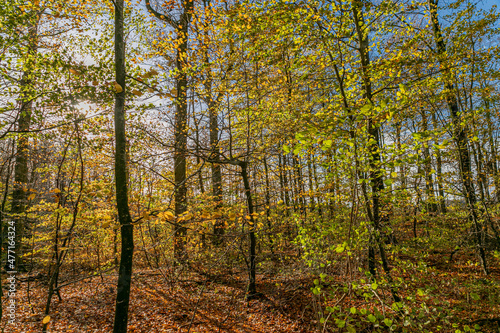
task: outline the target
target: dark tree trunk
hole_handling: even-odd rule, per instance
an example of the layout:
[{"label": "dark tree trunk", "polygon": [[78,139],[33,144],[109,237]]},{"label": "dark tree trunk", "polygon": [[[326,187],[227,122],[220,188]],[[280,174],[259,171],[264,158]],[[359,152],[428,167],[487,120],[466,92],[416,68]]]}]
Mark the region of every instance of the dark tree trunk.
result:
[{"label": "dark tree trunk", "polygon": [[115,69],[116,81],[121,87],[121,92],[117,92],[115,96],[114,121],[115,127],[115,174],[116,202],[118,215],[121,228],[121,252],[117,290],[114,324],[113,333],[127,333],[128,314],[130,294],[132,271],[134,245],[132,220],[129,212],[127,174],[127,156],[126,141],[125,118],[125,92],[126,88],[125,81],[125,52],[124,29],[124,18],[123,14],[124,6],[124,0],[116,0],[115,5]]},{"label": "dark tree trunk", "polygon": [[25,213],[27,206],[28,182],[29,141],[27,134],[30,128],[32,116],[33,100],[33,78],[35,66],[37,49],[38,18],[33,18],[36,22],[32,22],[28,28],[28,48],[24,68],[25,68],[20,83],[20,88],[19,111],[17,123],[17,128],[18,134],[16,142],[16,154],[14,168],[14,180],[12,196],[11,211],[13,218],[15,233],[15,262],[13,270],[24,270],[21,257],[23,250],[22,239],[24,232]]},{"label": "dark tree trunk", "polygon": [[[426,194],[426,198],[427,202],[426,204],[428,212],[433,213],[437,213],[437,206],[435,198],[434,187],[434,183],[432,175],[432,162],[429,145],[429,141],[422,142],[423,146],[422,150],[423,156],[424,171]],[[426,111],[422,110],[421,114],[422,120],[422,131],[428,136],[428,123]]]},{"label": "dark tree trunk", "polygon": [[[446,205],[444,193],[444,189],[442,173],[442,161],[441,152],[439,148],[437,148],[436,151],[436,178],[438,186],[439,199],[440,213],[445,214],[447,210]],[[433,128],[436,130],[438,127],[437,118],[436,120],[436,115],[433,111],[432,116]]]},{"label": "dark tree trunk", "polygon": [[265,204],[266,220],[268,228],[268,236],[270,247],[271,252],[274,253],[273,238],[272,233],[271,235],[271,230],[272,224],[271,226],[270,211],[271,200],[270,189],[271,189],[267,159],[264,155],[263,161],[265,176]]},{"label": "dark tree trunk", "polygon": [[314,211],[316,206],[315,199],[315,192],[313,182],[312,161],[311,154],[308,154],[307,169],[308,167],[308,184],[309,190],[308,192],[310,210],[312,212]]},{"label": "dark tree trunk", "polygon": [[[483,223],[480,222],[476,205],[477,200],[472,177],[470,152],[468,146],[468,138],[466,126],[461,124],[461,118],[459,114],[459,109],[456,95],[455,94],[456,88],[452,82],[451,78],[447,77],[445,83],[445,89],[447,93],[445,97],[449,109],[452,122],[454,139],[456,143],[458,152],[460,173],[463,185],[463,189],[469,209],[474,228],[475,237],[482,268],[485,274],[489,274],[488,270],[484,245],[484,232]],[[446,54],[446,45],[442,34],[437,12],[437,0],[428,0],[434,36],[438,55],[443,58]]]},{"label": "dark tree trunk", "polygon": [[486,107],[487,109],[486,116],[488,131],[488,136],[490,148],[490,162],[493,180],[495,187],[495,196],[496,202],[500,202],[500,181],[498,167],[497,159],[496,144],[494,137],[494,133],[492,121],[491,116],[491,111],[490,106],[488,102],[486,102]]},{"label": "dark tree trunk", "polygon": [[[384,188],[383,177],[383,169],[381,165],[379,129],[378,125],[374,123],[373,117],[369,117],[367,126],[370,141],[369,148],[369,164],[370,168],[369,175],[372,190],[371,197],[372,204],[371,211],[371,220],[373,229],[372,233],[372,237],[378,248],[382,263],[383,269],[389,282],[393,299],[397,302],[401,301],[399,296],[398,296],[393,283],[389,268],[384,245],[381,239],[382,228],[380,224],[381,220],[380,208],[381,204],[380,199],[380,195]],[[363,20],[363,14],[361,10],[360,2],[357,0],[352,2],[352,11],[359,47],[358,49],[361,62],[361,70],[363,82],[364,96],[373,106],[373,99],[371,83],[370,69],[370,62],[368,38],[368,32],[363,29],[367,29]],[[370,246],[369,251],[369,263],[374,262],[375,256],[374,250]],[[371,268],[372,275],[375,272],[373,265]]]},{"label": "dark tree trunk", "polygon": [[[182,1],[182,9],[178,21],[171,16],[170,13],[160,13],[153,9],[148,0],[146,0],[146,9],[157,18],[169,24],[175,32],[176,55],[175,59],[176,71],[175,83],[176,89],[176,97],[175,102],[176,110],[175,115],[174,138],[174,181],[175,191],[174,195],[175,203],[175,215],[179,217],[187,211],[187,187],[186,166],[187,144],[187,97],[188,79],[186,71],[188,58],[188,39],[189,27],[193,13],[194,5],[193,0]],[[187,253],[185,248],[186,244],[187,229],[182,221],[175,224],[174,237],[174,258],[179,263],[185,262],[187,258]]]},{"label": "dark tree trunk", "polygon": [[243,181],[246,199],[247,203],[247,207],[250,219],[249,224],[249,238],[250,242],[249,251],[249,260],[248,264],[249,280],[248,288],[246,297],[248,301],[258,295],[256,288],[256,240],[255,229],[254,208],[251,193],[250,183],[249,182],[247,168],[247,162],[240,162],[239,165],[241,169],[240,173]]},{"label": "dark tree trunk", "polygon": [[[210,141],[212,157],[212,186],[213,198],[215,205],[215,210],[221,209],[222,205],[223,196],[222,185],[222,177],[220,159],[219,134],[218,123],[218,115],[215,103],[212,100],[209,104],[210,137]],[[220,245],[222,242],[222,237],[224,233],[224,223],[222,219],[216,219],[213,230],[214,234],[213,241],[214,245]]]},{"label": "dark tree trunk", "polygon": [[[406,190],[406,179],[404,163],[401,163],[399,169],[400,188],[400,190]],[[400,152],[402,148],[401,143],[401,122],[399,122],[395,125],[396,127],[396,147],[399,153]]]}]

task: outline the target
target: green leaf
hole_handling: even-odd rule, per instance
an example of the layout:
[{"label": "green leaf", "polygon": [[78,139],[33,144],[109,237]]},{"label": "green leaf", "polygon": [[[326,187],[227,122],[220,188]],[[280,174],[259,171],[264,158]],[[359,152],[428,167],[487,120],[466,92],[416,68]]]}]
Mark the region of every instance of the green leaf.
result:
[{"label": "green leaf", "polygon": [[371,315],[367,315],[369,316],[367,317],[370,322],[375,323],[377,319],[376,318],[374,315],[370,314]]},{"label": "green leaf", "polygon": [[387,318],[386,319],[385,317],[384,322],[388,327],[391,327],[393,323],[393,321],[391,319]]},{"label": "green leaf", "polygon": [[478,300],[480,299],[480,295],[479,295],[475,293],[471,293],[470,295],[472,299],[477,301]]},{"label": "green leaf", "polygon": [[283,145],[283,150],[286,154],[290,153],[290,147],[286,145]]},{"label": "green leaf", "polygon": [[339,328],[341,328],[345,327],[346,322],[343,320],[336,320],[336,323]]},{"label": "green leaf", "polygon": [[331,141],[333,140],[326,140],[323,142],[323,146],[326,150],[327,149],[331,147],[333,142]]},{"label": "green leaf", "polygon": [[395,172],[392,172],[391,175],[391,177],[395,178],[399,175]]},{"label": "green leaf", "polygon": [[374,283],[371,284],[371,288],[374,290],[376,290],[378,288],[378,284],[374,282]]},{"label": "green leaf", "polygon": [[372,108],[373,107],[369,104],[364,105],[363,107],[361,107],[360,111],[363,113],[368,113]]},{"label": "green leaf", "polygon": [[352,314],[356,314],[357,311],[355,307],[351,307],[350,310],[350,311]]}]

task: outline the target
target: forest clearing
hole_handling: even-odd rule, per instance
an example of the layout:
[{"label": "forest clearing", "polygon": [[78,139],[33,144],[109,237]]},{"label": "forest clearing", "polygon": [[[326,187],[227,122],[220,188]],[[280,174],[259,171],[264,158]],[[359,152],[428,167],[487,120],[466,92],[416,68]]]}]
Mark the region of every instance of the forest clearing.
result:
[{"label": "forest clearing", "polygon": [[500,15],[495,1],[449,0],[144,0],[2,0],[0,11],[0,128],[1,332],[194,332],[500,332],[500,61]]}]

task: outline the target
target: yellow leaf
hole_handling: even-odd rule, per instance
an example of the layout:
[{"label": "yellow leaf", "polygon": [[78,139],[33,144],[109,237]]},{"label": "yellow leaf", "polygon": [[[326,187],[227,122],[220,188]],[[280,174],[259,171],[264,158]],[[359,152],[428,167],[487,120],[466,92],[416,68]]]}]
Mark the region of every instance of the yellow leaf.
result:
[{"label": "yellow leaf", "polygon": [[222,217],[222,214],[220,212],[216,212],[211,216],[215,219],[217,219]]},{"label": "yellow leaf", "polygon": [[103,229],[104,228],[106,228],[110,226],[110,222],[108,221],[104,222],[102,224]]},{"label": "yellow leaf", "polygon": [[34,193],[30,194],[27,198],[29,200],[33,200],[34,199],[36,195]]},{"label": "yellow leaf", "polygon": [[207,212],[203,212],[201,216],[202,219],[208,219],[212,216]]},{"label": "yellow leaf", "polygon": [[136,89],[135,88],[132,92],[132,94],[133,94],[140,97],[141,96],[144,94],[140,91]]},{"label": "yellow leaf", "polygon": [[46,316],[42,321],[42,325],[43,323],[44,325],[48,323],[49,323],[49,322],[51,318],[50,316]]},{"label": "yellow leaf", "polygon": [[191,220],[190,219],[194,216],[190,213],[188,213],[184,215],[183,218],[185,221]]},{"label": "yellow leaf", "polygon": [[232,219],[236,218],[237,215],[235,213],[231,212],[231,214],[230,212],[228,216],[231,220]]},{"label": "yellow leaf", "polygon": [[149,91],[147,92],[154,93],[155,90],[151,88],[146,89]]},{"label": "yellow leaf", "polygon": [[71,73],[75,75],[80,75],[80,73],[79,72],[75,70],[70,68],[69,70],[70,72]]},{"label": "yellow leaf", "polygon": [[148,220],[150,217],[149,213],[146,211],[144,213],[143,211],[142,217],[144,220]]},{"label": "yellow leaf", "polygon": [[50,191],[53,193],[59,193],[62,191],[58,188],[54,188],[54,189]]},{"label": "yellow leaf", "polygon": [[123,90],[122,86],[116,82],[114,82],[114,86],[116,94],[117,93],[121,93]]},{"label": "yellow leaf", "polygon": [[168,211],[164,213],[164,218],[169,221],[171,221],[175,219],[175,217],[173,213],[169,211]]}]

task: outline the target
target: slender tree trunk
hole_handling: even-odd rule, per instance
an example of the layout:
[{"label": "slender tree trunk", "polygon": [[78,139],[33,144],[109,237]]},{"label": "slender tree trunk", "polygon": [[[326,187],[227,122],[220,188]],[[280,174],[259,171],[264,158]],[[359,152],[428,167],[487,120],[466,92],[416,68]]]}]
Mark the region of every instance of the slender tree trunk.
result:
[{"label": "slender tree trunk", "polygon": [[[169,24],[176,33],[175,41],[176,49],[175,63],[176,67],[176,75],[175,79],[176,93],[175,104],[176,110],[175,114],[174,137],[174,181],[175,191],[174,195],[175,203],[175,215],[179,217],[187,211],[187,175],[186,166],[187,144],[187,97],[188,79],[186,71],[188,59],[188,39],[189,27],[193,13],[194,5],[193,0],[187,0],[182,2],[182,9],[178,21],[171,17],[170,13],[160,13],[153,9],[149,1],[150,0],[146,0],[146,9],[157,18]],[[182,221],[175,224],[174,235],[174,258],[178,263],[182,263],[187,259],[187,255],[185,247],[186,243],[187,229]]]},{"label": "slender tree trunk", "polygon": [[[4,243],[3,245],[4,235],[4,213],[8,195],[9,191],[9,186],[11,175],[11,167],[12,157],[8,157],[8,164],[6,172],[5,171],[6,178],[4,183],[5,185],[3,196],[0,208],[0,257],[2,259]],[[3,292],[1,274],[0,277],[0,299],[4,298],[3,297]],[[4,303],[0,302],[0,318],[2,318],[3,310],[3,304]],[[11,272],[11,269],[6,270]],[[0,172],[0,175],[4,173]],[[4,246],[7,248],[9,246]]]},{"label": "slender tree trunk", "polygon": [[24,214],[27,207],[28,181],[29,139],[26,132],[28,132],[31,124],[33,103],[33,80],[38,44],[37,40],[38,24],[38,17],[34,18],[35,22],[31,22],[28,28],[28,48],[24,65],[24,71],[20,83],[20,88],[19,111],[17,123],[17,128],[18,132],[16,143],[16,154],[14,168],[14,180],[12,196],[11,211],[13,218],[15,233],[15,262],[14,267],[18,270],[24,270],[21,258],[23,251],[22,239],[25,228],[24,224],[25,220]]},{"label": "slender tree trunk", "polygon": [[270,217],[270,208],[271,202],[270,187],[271,189],[267,159],[266,158],[264,154],[263,161],[265,177],[265,204],[266,220],[268,228],[268,236],[270,247],[271,253],[275,254],[274,253],[273,237],[271,234],[271,226],[272,228]]},{"label": "slender tree trunk", "polygon": [[[278,168],[279,172],[280,190],[280,198],[283,203],[284,203],[288,200],[285,200],[286,190],[284,183],[284,173],[282,161],[282,155],[280,152],[278,155]],[[284,212],[287,213],[287,211]]]},{"label": "slender tree trunk", "polygon": [[[400,189],[401,190],[406,190],[407,183],[406,180],[406,173],[404,163],[401,163],[399,169]],[[401,141],[401,122],[397,122],[396,125],[396,147],[399,153],[401,153],[402,148]]]},{"label": "slender tree trunk", "polygon": [[[370,176],[372,192],[371,222],[374,230],[372,232],[374,240],[377,245],[381,259],[383,268],[390,285],[391,292],[394,300],[399,303],[400,299],[394,287],[385,251],[384,243],[382,242],[381,237],[380,195],[384,188],[383,177],[383,170],[381,164],[379,127],[374,122],[373,118],[369,116],[367,125],[370,143],[369,148],[369,155]],[[361,62],[364,93],[364,96],[373,105],[373,99],[370,74],[369,70],[370,66],[370,62],[368,36],[368,31],[364,30],[368,28],[364,23],[363,16],[359,0],[352,1],[352,12],[359,44],[358,50]],[[374,253],[369,253],[369,262],[374,259]],[[372,275],[375,271],[372,266]]]},{"label": "slender tree trunk", "polygon": [[[459,166],[464,192],[469,209],[474,228],[475,237],[482,268],[486,275],[489,273],[487,265],[485,249],[484,248],[484,232],[483,223],[480,222],[476,205],[477,200],[473,182],[471,167],[471,160],[468,145],[468,139],[466,127],[461,124],[461,118],[459,114],[459,109],[456,95],[455,94],[456,88],[452,82],[451,78],[447,77],[445,83],[445,89],[447,93],[445,98],[449,109],[452,122],[454,139],[457,145],[459,160]],[[437,54],[443,58],[446,54],[446,45],[442,34],[437,12],[437,0],[428,0],[435,42],[437,47]]]},{"label": "slender tree trunk", "polygon": [[247,202],[247,207],[250,219],[249,224],[249,238],[250,242],[249,249],[249,265],[248,269],[249,275],[249,281],[246,298],[248,301],[258,295],[256,288],[256,238],[255,231],[254,208],[251,193],[250,183],[249,183],[247,167],[248,166],[247,162],[240,162],[239,165],[241,169],[240,173],[243,181],[246,200]]},{"label": "slender tree trunk", "polygon": [[[222,181],[222,177],[220,159],[219,135],[218,122],[218,115],[215,103],[212,100],[209,105],[210,136],[210,141],[212,157],[210,158],[213,160],[211,169],[212,175],[212,193],[215,206],[215,210],[221,209],[222,205],[223,196]],[[222,242],[222,237],[224,233],[224,223],[222,219],[216,219],[213,228],[214,235],[213,240],[214,245],[220,245]]]},{"label": "slender tree trunk", "polygon": [[491,111],[490,106],[487,101],[485,107],[487,108],[486,116],[488,131],[488,136],[490,148],[490,161],[492,173],[493,181],[495,185],[495,198],[497,202],[500,202],[500,180],[497,160],[496,141],[495,143],[493,126],[491,116]]},{"label": "slender tree trunk", "polygon": [[[199,147],[200,140],[199,137],[199,124],[194,115],[194,97],[193,100],[193,121],[195,125],[195,129],[196,147],[196,161],[197,165],[200,165],[201,161],[200,157],[201,153]],[[205,193],[205,190],[203,180],[203,171],[202,168],[198,174],[198,182],[201,195]]]},{"label": "slender tree trunk", "polygon": [[121,252],[117,290],[114,324],[113,333],[127,333],[128,314],[132,272],[134,245],[132,220],[130,215],[128,199],[127,168],[126,130],[125,127],[125,95],[126,85],[124,26],[124,0],[115,0],[115,67],[116,83],[121,86],[121,91],[116,93],[115,98],[114,118],[115,132],[115,173],[116,203],[119,220],[121,228]]},{"label": "slender tree trunk", "polygon": [[314,197],[315,197],[315,191],[313,185],[313,178],[312,165],[312,161],[311,154],[308,154],[308,159],[307,163],[308,171],[308,182],[309,192],[308,190],[310,203],[309,202],[310,207],[310,211],[313,212],[315,209],[316,205]]},{"label": "slender tree trunk", "polygon": [[[423,148],[422,150],[424,159],[423,161],[424,167],[426,195],[427,204],[426,204],[428,212],[433,213],[437,212],[437,207],[435,198],[433,177],[432,176],[432,161],[429,146],[429,141],[425,141],[423,144]],[[427,136],[428,132],[428,123],[426,111],[422,109],[421,113],[422,121],[422,130]]]},{"label": "slender tree trunk", "polygon": [[[438,186],[439,199],[440,213],[445,214],[447,210],[446,205],[444,191],[444,187],[442,173],[442,160],[441,153],[440,148],[436,149],[436,178]],[[434,130],[438,129],[438,123],[437,121],[435,112],[433,112],[432,115],[432,121]]]},{"label": "slender tree trunk", "polygon": [[[320,189],[320,185],[318,177],[317,166],[315,159],[313,159],[313,165],[312,163],[313,169],[313,175],[316,191],[316,193],[320,194],[319,193]],[[322,197],[318,195],[317,199],[318,211],[319,214],[322,219],[323,219],[323,215],[322,210],[323,202]]]}]

